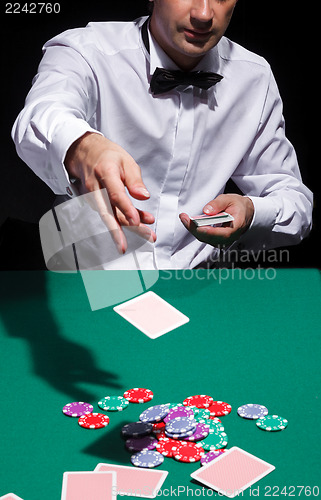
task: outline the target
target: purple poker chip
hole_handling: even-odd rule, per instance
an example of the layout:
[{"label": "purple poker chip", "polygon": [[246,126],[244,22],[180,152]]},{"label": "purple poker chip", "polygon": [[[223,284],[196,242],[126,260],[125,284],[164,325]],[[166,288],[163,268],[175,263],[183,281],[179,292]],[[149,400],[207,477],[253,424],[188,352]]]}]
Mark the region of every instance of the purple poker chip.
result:
[{"label": "purple poker chip", "polygon": [[248,419],[257,419],[261,417],[265,416],[268,414],[268,410],[265,406],[258,404],[246,404],[241,406],[237,409],[237,411],[238,415],[243,418]]},{"label": "purple poker chip", "polygon": [[175,419],[179,417],[187,417],[193,419],[194,417],[194,413],[192,408],[183,406],[184,405],[177,405],[177,406],[171,409],[170,409],[168,413],[164,419],[164,422],[167,423],[171,420]]},{"label": "purple poker chip", "polygon": [[210,429],[209,426],[204,423],[197,423],[196,428],[193,434],[185,438],[187,442],[188,441],[198,441],[203,439],[207,437],[209,433]]},{"label": "purple poker chip", "polygon": [[158,441],[155,437],[148,435],[141,438],[130,438],[126,440],[125,444],[126,448],[130,451],[137,451],[135,452],[141,451],[145,449],[148,450],[152,450],[156,448],[156,443],[157,445]]},{"label": "purple poker chip", "polygon": [[165,404],[160,404],[162,405],[156,405],[148,408],[144,411],[142,413],[139,418],[141,422],[149,422],[153,423],[161,421],[169,412],[169,406]]},{"label": "purple poker chip", "polygon": [[201,459],[201,464],[202,466],[207,464],[212,461],[216,458],[220,456],[221,454],[225,452],[225,450],[213,450],[215,451],[211,451],[203,456]]},{"label": "purple poker chip", "polygon": [[62,410],[65,415],[72,417],[79,417],[87,414],[92,412],[94,407],[90,404],[85,402],[71,402],[73,403],[66,404],[63,408]]}]

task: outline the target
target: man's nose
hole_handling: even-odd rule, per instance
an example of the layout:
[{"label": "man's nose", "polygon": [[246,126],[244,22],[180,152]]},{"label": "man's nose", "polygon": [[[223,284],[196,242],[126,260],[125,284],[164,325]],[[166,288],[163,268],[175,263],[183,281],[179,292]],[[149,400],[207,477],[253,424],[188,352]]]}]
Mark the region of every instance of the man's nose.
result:
[{"label": "man's nose", "polygon": [[206,23],[212,21],[213,17],[214,14],[212,5],[213,1],[214,0],[193,0],[190,14],[192,18],[199,21],[199,22]]}]

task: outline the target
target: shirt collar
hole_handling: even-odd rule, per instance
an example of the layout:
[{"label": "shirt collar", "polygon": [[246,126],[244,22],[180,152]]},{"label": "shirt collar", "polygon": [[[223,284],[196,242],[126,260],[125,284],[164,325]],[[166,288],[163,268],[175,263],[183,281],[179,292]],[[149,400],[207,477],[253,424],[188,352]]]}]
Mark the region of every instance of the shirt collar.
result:
[{"label": "shirt collar", "polygon": [[[147,29],[149,44],[149,54],[145,47],[144,48],[145,53],[150,63],[150,75],[153,74],[157,67],[173,70],[178,70],[180,69],[175,63],[164,51],[156,41],[152,35],[149,28],[149,19],[148,22],[148,31]],[[206,53],[202,59],[198,64],[192,71],[210,71],[215,72],[221,74],[220,63],[220,59],[218,50],[218,46],[214,46],[210,51]]]}]

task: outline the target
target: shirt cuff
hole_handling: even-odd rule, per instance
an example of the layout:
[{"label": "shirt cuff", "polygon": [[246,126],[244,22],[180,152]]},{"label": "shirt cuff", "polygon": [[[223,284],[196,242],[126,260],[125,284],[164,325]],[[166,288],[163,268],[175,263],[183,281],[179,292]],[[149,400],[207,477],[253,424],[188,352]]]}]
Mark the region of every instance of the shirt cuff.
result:
[{"label": "shirt cuff", "polygon": [[56,179],[51,179],[52,187],[57,195],[67,195],[72,198],[78,194],[65,167],[64,162],[67,152],[71,145],[78,139],[87,132],[93,132],[102,135],[100,132],[90,127],[88,123],[80,119],[74,119],[63,123],[63,124],[58,127],[53,135],[50,147],[49,148],[49,160],[56,174]]},{"label": "shirt cuff", "polygon": [[265,246],[265,242],[268,240],[271,232],[274,228],[279,210],[272,197],[263,197],[247,196],[252,202],[254,206],[254,213],[252,221],[249,227],[233,245],[231,246],[239,250],[248,249],[255,251],[261,250]]},{"label": "shirt cuff", "polygon": [[271,198],[265,197],[245,196],[251,200],[254,206],[254,213],[252,221],[250,226],[248,230],[249,231],[253,228],[257,228],[272,229],[275,224],[278,212],[278,210],[276,206]]}]

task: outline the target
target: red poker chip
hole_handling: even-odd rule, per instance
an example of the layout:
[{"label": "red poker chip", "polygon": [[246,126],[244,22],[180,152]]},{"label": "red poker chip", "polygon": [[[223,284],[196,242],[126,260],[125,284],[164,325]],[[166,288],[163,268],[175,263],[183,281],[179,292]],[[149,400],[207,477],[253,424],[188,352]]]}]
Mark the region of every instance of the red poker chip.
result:
[{"label": "red poker chip", "polygon": [[186,398],[183,402],[184,407],[185,406],[194,406],[197,408],[208,408],[213,403],[213,399],[211,396],[203,395],[194,395],[196,396],[191,396]]},{"label": "red poker chip", "polygon": [[156,445],[156,450],[163,455],[167,457],[172,457],[173,455],[173,449],[177,448],[178,443],[182,443],[179,441],[169,438],[165,437],[158,441]]},{"label": "red poker chip", "polygon": [[109,417],[106,415],[99,413],[88,413],[88,414],[81,416],[78,420],[79,425],[84,428],[91,429],[96,429],[106,427],[109,423]]},{"label": "red poker chip", "polygon": [[213,402],[208,408],[210,412],[210,418],[213,417],[222,416],[226,415],[230,413],[232,409],[231,405],[225,402],[219,401],[213,401]]},{"label": "red poker chip", "polygon": [[209,420],[213,420],[218,423],[222,423],[222,422],[218,417],[210,415],[209,418]]},{"label": "red poker chip", "polygon": [[205,453],[204,449],[199,446],[195,443],[189,442],[181,442],[177,447],[172,449],[173,457],[177,460],[181,462],[192,463],[200,460]]},{"label": "red poker chip", "polygon": [[161,440],[165,438],[168,439],[168,438],[165,433],[165,431],[159,431],[161,432],[156,432],[155,435],[158,440]]},{"label": "red poker chip", "polygon": [[134,388],[124,392],[123,397],[132,403],[144,403],[150,401],[153,397],[153,393],[151,390],[143,388]]},{"label": "red poker chip", "polygon": [[161,421],[160,422],[154,423],[153,424],[153,430],[152,432],[156,434],[160,432],[166,431],[165,430],[165,426],[166,426],[165,422]]}]

